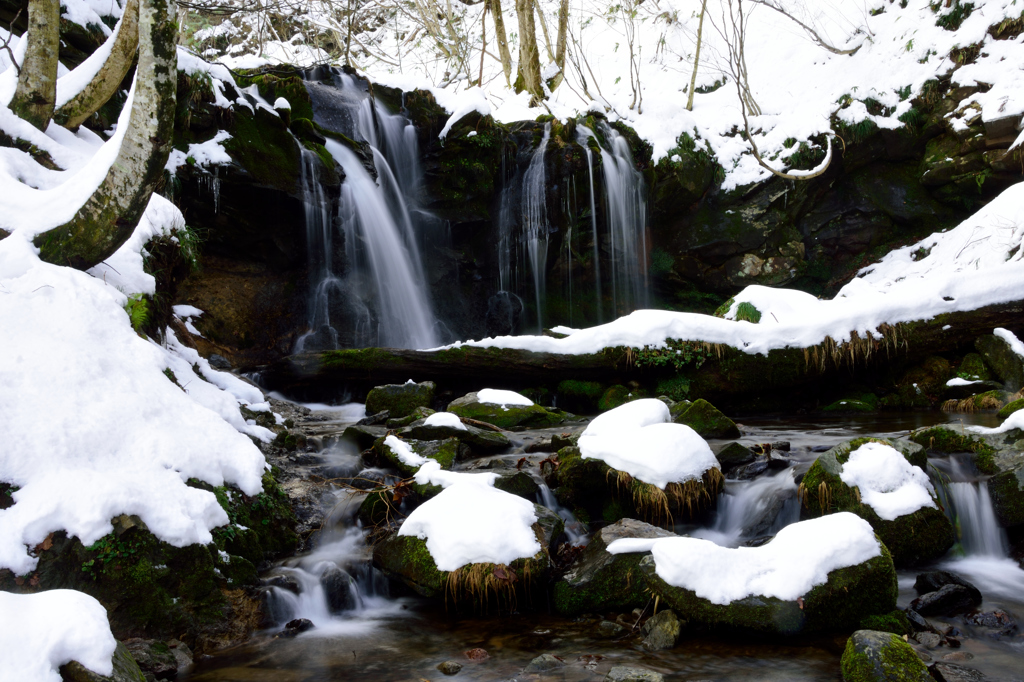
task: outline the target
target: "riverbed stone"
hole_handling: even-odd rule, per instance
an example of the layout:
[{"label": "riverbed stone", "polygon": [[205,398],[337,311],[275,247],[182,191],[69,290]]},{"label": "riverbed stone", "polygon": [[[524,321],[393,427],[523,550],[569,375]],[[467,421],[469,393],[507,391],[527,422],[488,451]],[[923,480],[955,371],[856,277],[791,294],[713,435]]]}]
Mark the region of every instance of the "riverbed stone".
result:
[{"label": "riverbed stone", "polygon": [[928,668],[935,682],[981,682],[986,679],[986,676],[978,670],[948,662],[936,662]]},{"label": "riverbed stone", "polygon": [[384,436],[387,432],[386,428],[379,426],[357,425],[351,425],[346,428],[342,435],[343,438],[354,441],[360,450],[365,450],[371,448],[376,440]]},{"label": "riverbed stone", "polygon": [[722,469],[723,473],[727,473],[737,467],[749,464],[754,461],[756,457],[749,447],[743,445],[737,442],[731,442],[720,449],[716,455]]},{"label": "riverbed stone", "polygon": [[664,682],[664,676],[659,673],[643,668],[632,666],[613,666],[604,678],[605,682]]},{"label": "riverbed stone", "polygon": [[528,664],[524,668],[523,672],[529,674],[534,673],[542,673],[551,671],[565,666],[564,661],[551,654],[542,654],[535,658]]},{"label": "riverbed stone", "polygon": [[639,566],[653,594],[660,596],[661,602],[684,614],[690,626],[707,629],[785,635],[793,635],[854,628],[867,616],[888,613],[895,609],[897,594],[896,574],[889,551],[882,545],[880,555],[860,564],[834,570],[829,573],[825,584],[815,586],[799,600],[789,601],[761,595],[754,595],[726,604],[716,604],[688,589],[669,585],[657,574],[655,561],[651,555],[643,557]]},{"label": "riverbed stone", "polygon": [[683,624],[672,610],[666,609],[659,612],[647,620],[640,631],[644,637],[642,644],[644,648],[650,651],[656,651],[674,648],[679,640]]},{"label": "riverbed stone", "polygon": [[[450,469],[458,457],[460,441],[456,438],[448,438],[443,440],[424,441],[412,439],[403,440],[417,455],[437,461],[443,469]],[[376,455],[382,460],[386,461],[404,477],[412,477],[421,466],[404,463],[386,442],[386,438],[379,438],[374,443],[373,448]]]},{"label": "riverbed stone", "polygon": [[549,410],[537,404],[527,406],[521,405],[500,405],[480,402],[476,391],[450,402],[446,410],[462,417],[491,424],[503,429],[522,428],[543,428],[558,425],[566,418],[558,412]]},{"label": "riverbed stone", "polygon": [[330,566],[321,576],[319,581],[324,593],[330,612],[335,614],[354,609],[358,606],[358,599],[353,589],[354,583],[352,576],[338,566]]},{"label": "riverbed stone", "polygon": [[975,347],[995,374],[1004,384],[1008,391],[1015,392],[1024,387],[1024,360],[1016,354],[1007,342],[1000,337],[993,335],[979,336],[975,341]]},{"label": "riverbed stone", "polygon": [[673,422],[690,426],[703,438],[738,438],[741,434],[735,423],[710,403],[703,399],[698,399],[677,415],[673,415]]},{"label": "riverbed stone", "polygon": [[874,439],[862,438],[842,443],[819,456],[805,475],[800,487],[804,504],[801,509],[801,518],[812,518],[840,511],[850,511],[867,520],[889,550],[897,566],[902,567],[926,562],[942,556],[955,543],[955,534],[951,523],[935,501],[935,507],[926,507],[890,521],[880,518],[871,507],[861,502],[859,492],[843,483],[840,477],[843,466],[852,452],[868,441],[880,442],[895,448],[912,464],[921,468],[926,467],[926,456],[923,448],[915,443],[901,439]]},{"label": "riverbed stone", "polygon": [[468,446],[474,454],[481,454],[501,451],[511,446],[511,441],[502,433],[476,427],[465,423],[465,430],[450,426],[426,425],[423,420],[418,420],[397,433],[403,438],[430,441],[442,440],[450,438],[457,438]]},{"label": "riverbed stone", "polygon": [[445,675],[456,675],[463,667],[463,665],[455,661],[449,660],[438,664],[437,669]]},{"label": "riverbed stone", "polygon": [[627,611],[644,607],[651,597],[646,592],[646,581],[639,569],[640,560],[649,553],[610,554],[607,550],[608,545],[620,538],[654,538],[675,537],[674,533],[634,519],[625,518],[597,531],[578,559],[554,587],[553,598],[556,611],[564,615],[574,615],[587,612]]},{"label": "riverbed stone", "polygon": [[105,676],[95,673],[76,661],[72,661],[60,667],[60,675],[63,682],[146,682],[147,678],[124,643],[118,641],[113,658],[113,673],[109,676]]},{"label": "riverbed stone", "polygon": [[414,383],[410,381],[404,384],[389,384],[375,387],[368,392],[366,400],[366,413],[375,414],[386,410],[390,412],[390,418],[400,418],[409,415],[418,407],[430,407],[434,397],[436,386],[432,381]]},{"label": "riverbed stone", "polygon": [[916,578],[914,586],[919,595],[922,595],[939,590],[944,586],[952,584],[962,586],[968,589],[973,598],[980,604],[982,600],[982,595],[979,589],[967,580],[956,574],[948,571],[940,570],[930,571],[919,574]]},{"label": "riverbed stone", "polygon": [[540,493],[540,487],[533,477],[522,471],[511,474],[500,475],[494,482],[494,487],[518,496],[533,502],[537,500]]},{"label": "riverbed stone", "polygon": [[435,413],[433,409],[421,406],[412,411],[409,415],[397,418],[392,417],[387,420],[385,425],[389,429],[393,429],[402,428],[408,426],[414,422],[427,417]]},{"label": "riverbed stone", "polygon": [[845,682],[933,682],[928,670],[910,645],[897,635],[891,633],[865,630],[857,630],[849,639],[841,659],[841,670]]},{"label": "riverbed stone", "polygon": [[925,594],[911,601],[909,607],[923,616],[947,616],[965,612],[974,608],[981,603],[980,593],[962,585],[956,584],[946,584],[936,591]]}]

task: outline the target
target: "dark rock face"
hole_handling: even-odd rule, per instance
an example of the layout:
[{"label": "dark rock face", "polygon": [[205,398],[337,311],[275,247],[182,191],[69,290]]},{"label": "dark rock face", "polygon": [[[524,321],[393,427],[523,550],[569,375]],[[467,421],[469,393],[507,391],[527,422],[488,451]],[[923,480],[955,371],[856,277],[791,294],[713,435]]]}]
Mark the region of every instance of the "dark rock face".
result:
[{"label": "dark rock face", "polygon": [[945,584],[939,590],[922,595],[911,602],[910,608],[925,616],[945,616],[957,614],[971,609],[980,604],[981,600],[976,588],[968,587],[958,584]]},{"label": "dark rock face", "polygon": [[921,595],[937,591],[946,585],[959,585],[967,588],[979,604],[982,599],[982,593],[972,583],[953,573],[946,571],[930,571],[918,575],[914,585],[915,590]]},{"label": "dark rock face", "polygon": [[735,423],[707,401],[703,399],[698,399],[681,412],[672,416],[675,423],[683,424],[692,427],[702,438],[736,438],[741,435]]},{"label": "dark rock face", "polygon": [[980,682],[986,679],[985,675],[975,669],[969,668],[951,663],[937,662],[927,668],[936,682]]},{"label": "dark rock face", "polygon": [[159,680],[172,680],[177,678],[178,668],[178,661],[173,652],[164,642],[134,638],[125,640],[124,645],[129,651],[143,672],[150,674]]},{"label": "dark rock face", "polygon": [[1024,524],[1024,465],[1001,472],[990,478],[987,484],[992,501],[995,514],[1001,526],[1006,527],[1012,527]]},{"label": "dark rock face", "polygon": [[279,636],[286,637],[293,637],[303,632],[313,629],[315,626],[310,620],[302,618],[303,619],[293,619],[286,624],[284,629]]},{"label": "dark rock face", "polygon": [[843,678],[845,682],[933,682],[928,670],[910,645],[900,637],[891,633],[863,630],[857,630],[849,639],[841,660]]},{"label": "dark rock face", "polygon": [[61,667],[59,672],[63,682],[147,682],[147,678],[124,643],[118,642],[113,658],[114,671],[110,676],[102,676],[93,672],[77,662],[73,661]]},{"label": "dark rock face", "polygon": [[744,446],[739,443],[734,442],[728,444],[719,451],[716,456],[721,466],[723,473],[727,473],[737,467],[751,463],[755,460],[755,455],[748,447]]}]

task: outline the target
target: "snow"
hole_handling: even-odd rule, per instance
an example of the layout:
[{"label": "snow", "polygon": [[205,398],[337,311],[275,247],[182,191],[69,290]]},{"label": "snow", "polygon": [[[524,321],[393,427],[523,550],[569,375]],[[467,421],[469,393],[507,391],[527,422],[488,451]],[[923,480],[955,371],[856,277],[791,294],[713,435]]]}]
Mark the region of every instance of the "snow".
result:
[{"label": "snow", "polygon": [[182,304],[172,306],[173,315],[184,318],[193,317],[200,317],[205,312],[194,306]]},{"label": "snow", "polygon": [[[55,104],[58,109],[82,92],[99,72],[110,55],[121,29],[123,21],[119,20],[114,30],[104,42],[76,68],[57,79]],[[111,3],[107,6],[117,7],[116,3]]]},{"label": "snow", "polygon": [[492,110],[483,90],[479,86],[463,91],[456,102],[452,107],[452,112],[445,125],[438,135],[440,139],[444,140],[454,124],[470,113],[477,112],[482,116],[490,115]]},{"label": "snow", "polygon": [[889,521],[927,507],[937,508],[933,496],[933,489],[927,475],[920,467],[910,464],[904,456],[892,447],[884,444],[869,442],[851,452],[848,460],[843,466],[840,478],[846,485],[859,488],[861,501],[872,508],[881,519]]},{"label": "snow", "polygon": [[437,412],[428,416],[424,422],[424,426],[431,426],[448,427],[464,431],[468,430],[461,420],[456,414],[447,412]]},{"label": "snow", "polygon": [[488,404],[495,404],[503,407],[512,406],[530,406],[534,405],[533,401],[526,397],[513,391],[485,388],[477,392],[477,399],[479,403]]},{"label": "snow", "polygon": [[616,469],[623,471],[640,480],[664,489],[668,483],[700,479],[708,469],[719,468],[719,464],[707,443],[690,427],[679,424],[669,423],[671,418],[667,406],[658,399],[640,399],[606,412],[595,418],[581,435],[578,444],[583,457],[599,459]]},{"label": "snow", "polygon": [[408,444],[393,435],[388,435],[385,439],[384,443],[398,458],[403,463],[409,466],[420,466],[428,462],[428,458],[416,454]]},{"label": "snow", "polygon": [[462,478],[411,512],[399,530],[399,536],[414,536],[425,540],[427,548],[440,571],[452,571],[471,563],[509,564],[517,559],[531,557],[542,550],[532,526],[537,520],[533,504],[522,498],[475,481]]},{"label": "snow", "polygon": [[958,377],[954,377],[946,382],[946,386],[952,387],[972,385],[978,383],[982,383],[981,380],[968,380]]},{"label": "snow", "polygon": [[1013,352],[1021,358],[1024,359],[1024,344],[1018,338],[1018,337],[1008,330],[1003,328],[995,328],[993,332],[994,335],[1004,340],[1010,347]]},{"label": "snow", "polygon": [[95,598],[78,591],[59,589],[30,594],[14,594],[0,591],[0,651],[4,652],[0,660],[0,682],[60,682],[59,667],[73,660],[99,675],[109,676],[113,671],[112,659],[117,643],[110,630],[106,610]]},{"label": "snow", "polygon": [[176,173],[177,169],[186,163],[190,157],[199,166],[204,168],[214,165],[226,165],[231,163],[232,159],[222,144],[232,137],[228,132],[222,130],[217,132],[213,138],[204,142],[189,144],[187,153],[176,149],[171,152],[165,168],[172,174]]},{"label": "snow", "polygon": [[655,539],[621,539],[609,544],[608,551],[613,554],[651,551],[656,565],[656,573],[668,584],[690,590],[715,604],[724,605],[755,595],[793,601],[805,595],[815,586],[825,584],[829,571],[857,565],[881,555],[880,545],[869,523],[850,512],[842,512],[792,524],[780,530],[772,541],[760,547],[725,548],[706,540],[682,537]]},{"label": "snow", "polygon": [[126,242],[111,256],[87,272],[128,295],[137,293],[152,295],[156,293],[156,283],[154,277],[143,270],[143,252],[145,244],[155,237],[170,235],[172,230],[185,228],[184,218],[179,209],[161,195],[153,194],[150,199],[148,206],[139,224]]},{"label": "snow", "polygon": [[291,110],[291,106],[289,101],[283,97],[278,97],[273,104],[273,108],[276,110]]}]

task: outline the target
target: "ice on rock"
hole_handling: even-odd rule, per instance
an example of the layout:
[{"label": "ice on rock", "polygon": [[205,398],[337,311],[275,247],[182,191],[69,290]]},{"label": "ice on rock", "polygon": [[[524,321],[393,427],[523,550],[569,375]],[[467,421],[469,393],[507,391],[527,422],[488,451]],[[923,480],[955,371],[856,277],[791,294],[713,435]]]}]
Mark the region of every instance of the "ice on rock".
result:
[{"label": "ice on rock", "polygon": [[862,502],[871,507],[880,518],[890,521],[925,507],[936,507],[932,494],[933,489],[927,475],[923,470],[907,461],[903,455],[889,445],[869,442],[851,452],[848,461],[844,464],[840,477],[844,484],[859,489]]},{"label": "ice on rock", "polygon": [[670,423],[671,417],[667,406],[658,399],[639,399],[625,404],[596,417],[581,435],[578,442],[581,454],[585,458],[599,459],[616,469],[623,471],[640,480],[664,489],[668,483],[700,479],[708,469],[719,468],[719,463],[705,440],[687,425]]}]

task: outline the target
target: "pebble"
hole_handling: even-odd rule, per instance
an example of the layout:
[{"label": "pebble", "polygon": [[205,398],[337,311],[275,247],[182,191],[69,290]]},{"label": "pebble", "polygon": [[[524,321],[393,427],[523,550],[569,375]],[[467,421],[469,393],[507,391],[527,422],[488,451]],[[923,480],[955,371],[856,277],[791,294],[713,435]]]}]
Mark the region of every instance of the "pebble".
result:
[{"label": "pebble", "polygon": [[628,666],[614,666],[608,673],[605,678],[605,682],[664,682],[664,677],[659,673],[643,668]]},{"label": "pebble", "polygon": [[929,632],[921,632],[914,636],[918,643],[928,649],[933,649],[941,645],[943,638],[937,634]]},{"label": "pebble", "polygon": [[531,661],[524,669],[524,673],[536,673],[545,672],[565,666],[565,662],[553,655],[549,654],[542,654]]},{"label": "pebble", "polygon": [[451,660],[447,660],[437,665],[437,669],[445,675],[455,675],[463,668],[462,664]]}]

